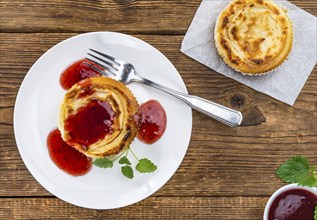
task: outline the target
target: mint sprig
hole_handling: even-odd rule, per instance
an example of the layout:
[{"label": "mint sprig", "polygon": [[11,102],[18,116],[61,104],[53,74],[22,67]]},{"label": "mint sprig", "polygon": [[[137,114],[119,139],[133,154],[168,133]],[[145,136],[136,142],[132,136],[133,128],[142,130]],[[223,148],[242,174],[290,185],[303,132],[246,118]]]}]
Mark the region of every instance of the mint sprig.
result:
[{"label": "mint sprig", "polygon": [[315,206],[314,216],[314,220],[317,220],[317,206]]},{"label": "mint sprig", "polygon": [[[129,159],[128,156],[129,150],[138,162],[135,168],[138,172],[143,173],[149,173],[153,172],[157,170],[157,166],[150,160],[146,158],[143,158],[139,160],[129,146],[128,148],[117,157],[113,159],[112,160],[106,157],[104,158],[100,158],[96,159],[93,161],[93,165],[94,165],[101,168],[112,168],[113,166],[113,162],[119,159],[118,163],[121,165],[121,173],[126,177],[130,179],[134,178],[134,172],[132,166],[132,164]],[[121,155],[125,154],[125,156]]]},{"label": "mint sprig", "polygon": [[304,186],[313,187],[317,186],[317,173],[314,166],[309,164],[309,161],[304,157],[300,156],[296,156],[294,157],[289,159],[279,166],[279,167],[276,172],[279,178],[288,183],[296,183],[301,186]]}]

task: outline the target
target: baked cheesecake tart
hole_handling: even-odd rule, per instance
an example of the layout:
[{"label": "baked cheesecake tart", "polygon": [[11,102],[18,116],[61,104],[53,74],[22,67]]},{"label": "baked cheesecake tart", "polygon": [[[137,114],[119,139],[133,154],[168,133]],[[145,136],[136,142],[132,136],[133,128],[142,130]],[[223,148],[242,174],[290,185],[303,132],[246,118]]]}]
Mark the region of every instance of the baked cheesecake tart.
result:
[{"label": "baked cheesecake tart", "polygon": [[216,49],[226,64],[237,71],[250,75],[260,75],[271,71],[281,65],[288,56],[292,48],[293,34],[292,24],[285,11],[280,8],[272,0],[234,0],[222,11],[217,20],[216,24],[214,37]]},{"label": "baked cheesecake tart", "polygon": [[122,83],[112,79],[100,76],[102,77],[88,78],[77,83],[70,88],[66,93],[60,109],[59,122],[59,128],[64,141],[79,151],[90,157],[94,158],[108,156],[119,153],[123,149],[129,146],[137,134],[139,123],[139,106],[137,100],[129,89]]}]

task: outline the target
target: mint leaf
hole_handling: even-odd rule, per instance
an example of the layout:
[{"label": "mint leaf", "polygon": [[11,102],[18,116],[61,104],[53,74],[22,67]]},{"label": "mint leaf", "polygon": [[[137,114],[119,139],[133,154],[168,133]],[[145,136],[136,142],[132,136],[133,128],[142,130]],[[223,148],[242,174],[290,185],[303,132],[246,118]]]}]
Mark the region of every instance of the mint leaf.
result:
[{"label": "mint leaf", "polygon": [[291,158],[283,163],[284,164],[280,165],[276,172],[279,178],[288,183],[298,183],[298,185],[305,186],[314,187],[312,186],[317,186],[317,177],[314,166],[310,166],[308,161],[307,158],[301,156],[298,156]]},{"label": "mint leaf", "polygon": [[157,166],[148,159],[146,158],[142,158],[144,159],[140,159],[138,164],[136,166],[136,170],[140,172],[141,173],[147,173],[154,172],[157,168]]},{"label": "mint leaf", "polygon": [[134,173],[132,168],[130,167],[132,166],[127,165],[122,167],[121,166],[121,171],[124,176],[130,179],[132,179],[134,177]]},{"label": "mint leaf", "polygon": [[277,171],[277,175],[284,181],[290,183],[296,183],[307,176],[309,173],[309,163],[307,159],[299,156],[290,159],[286,161],[281,165],[280,166]]},{"label": "mint leaf", "polygon": [[313,176],[308,176],[304,178],[298,182],[298,185],[303,186],[313,187],[317,186],[317,179],[315,175],[315,177]]},{"label": "mint leaf", "polygon": [[110,159],[106,158],[97,158],[99,159],[95,159],[93,162],[93,166],[94,165],[101,168],[111,168],[113,167],[113,163]]},{"label": "mint leaf", "polygon": [[317,206],[315,206],[314,216],[314,220],[317,220]]},{"label": "mint leaf", "polygon": [[124,164],[131,165],[131,163],[127,157],[125,156],[124,155],[121,159],[120,157],[119,164]]}]

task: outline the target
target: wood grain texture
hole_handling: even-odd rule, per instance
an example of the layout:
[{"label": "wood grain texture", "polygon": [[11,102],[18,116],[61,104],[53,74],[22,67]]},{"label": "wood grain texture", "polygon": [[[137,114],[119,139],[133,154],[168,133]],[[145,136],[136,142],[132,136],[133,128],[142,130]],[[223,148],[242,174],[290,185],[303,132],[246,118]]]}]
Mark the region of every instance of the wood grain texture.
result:
[{"label": "wood grain texture", "polygon": [[[262,219],[263,211],[266,201],[275,190],[285,184],[274,175],[278,165],[293,155],[305,155],[312,163],[317,164],[317,66],[315,66],[293,108],[217,73],[189,58],[179,51],[182,40],[201,0],[100,0],[96,1],[86,0],[73,1],[69,0],[36,0],[32,1],[18,0],[0,0],[0,177],[0,219],[186,219]],[[19,154],[14,137],[13,128],[13,114],[16,95],[23,79],[34,62],[46,51],[60,41],[80,33],[93,31],[116,31],[131,34],[151,44],[161,51],[176,67],[183,79],[189,92],[202,97],[242,111],[247,119],[245,126],[233,129],[214,121],[199,113],[193,111],[193,127],[191,141],[186,155],[176,174],[158,191],[150,197],[134,205],[119,209],[106,211],[85,209],[71,205],[56,198],[48,192],[34,179],[25,166]],[[317,12],[317,2],[313,0],[290,0],[296,5],[316,16]]]},{"label": "wood grain texture", "polygon": [[[232,80],[222,76],[188,58],[178,51],[183,36],[135,35],[152,44],[165,54],[174,64],[184,79],[190,93],[242,110],[254,104],[266,118],[266,122],[256,126],[242,127],[233,129],[214,121],[199,113],[193,111],[193,132],[188,152],[178,171],[168,183],[154,195],[161,196],[191,196],[192,194],[206,196],[214,195],[219,196],[268,196],[279,186],[283,184],[275,177],[274,172],[278,165],[289,157],[295,155],[306,155],[313,163],[317,164],[316,152],[317,134],[316,114],[317,92],[317,76],[316,67],[309,78],[294,107],[289,106],[248,88]],[[0,179],[0,196],[46,196],[50,194],[41,187],[28,172],[23,163],[16,148],[13,133],[13,108],[17,90],[23,78],[31,66],[41,54],[58,42],[74,34],[9,34],[0,34],[2,40],[0,57],[1,67],[1,101],[0,116],[2,145],[0,152],[3,159],[0,161],[3,178]],[[236,96],[243,101],[237,106],[236,101],[231,98]],[[24,60],[24,62],[16,66],[14,60]]]},{"label": "wood grain texture", "polygon": [[[114,31],[131,33],[140,32],[145,33],[184,34],[186,31],[201,1],[201,0],[190,1],[186,0],[110,0],[111,1],[103,0],[96,1],[84,0],[75,1],[69,0],[62,1],[56,0],[34,0],[36,1],[1,0],[0,15],[0,30],[8,32],[70,32],[107,31]],[[295,4],[311,13],[316,15],[316,4],[315,0],[290,0]]]},{"label": "wood grain texture", "polygon": [[243,220],[258,220],[262,218],[261,214],[265,206],[266,198],[242,197],[200,197],[202,198],[192,197],[187,198],[181,197],[150,197],[134,205],[120,209],[114,210],[106,210],[102,211],[85,209],[71,205],[55,198],[22,198],[24,199],[8,198],[0,199],[1,206],[0,209],[0,219],[60,219],[133,219],[171,219],[172,215],[180,219],[219,219],[224,220],[228,219]]}]

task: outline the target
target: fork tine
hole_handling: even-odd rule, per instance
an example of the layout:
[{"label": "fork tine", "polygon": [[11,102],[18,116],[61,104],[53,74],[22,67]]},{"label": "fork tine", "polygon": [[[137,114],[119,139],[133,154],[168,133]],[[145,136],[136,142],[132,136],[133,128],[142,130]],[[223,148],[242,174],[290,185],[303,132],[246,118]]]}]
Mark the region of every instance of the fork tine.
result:
[{"label": "fork tine", "polygon": [[89,53],[86,53],[90,56],[102,62],[108,66],[106,66],[101,64],[91,59],[87,58],[88,59],[93,62],[101,66],[105,69],[108,69],[109,67],[115,70],[116,71],[117,71],[119,66],[118,67],[116,63],[114,66],[114,63],[109,62],[94,55]]},{"label": "fork tine", "polygon": [[[116,75],[110,71],[106,69],[104,69],[104,70],[90,64],[91,63],[85,62],[83,63],[96,71],[101,74],[107,77],[112,78],[114,78],[112,77]],[[100,65],[100,64],[95,62],[95,61],[90,60],[92,62],[98,64],[96,65]],[[89,60],[89,58],[85,58],[87,59]]]},{"label": "fork tine", "polygon": [[110,60],[117,63],[118,65],[122,65],[126,63],[127,62],[118,59],[111,56],[95,50],[90,48],[88,49]]}]

